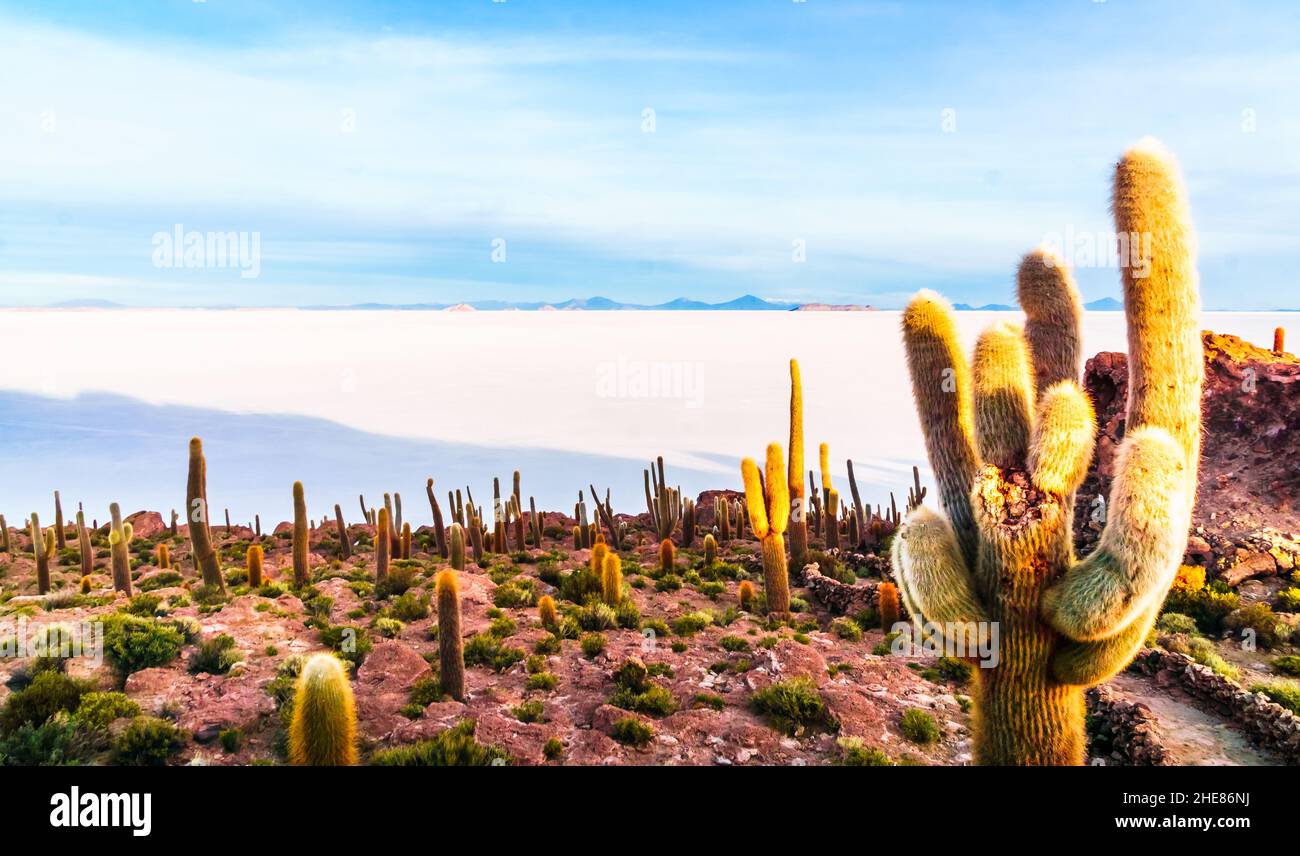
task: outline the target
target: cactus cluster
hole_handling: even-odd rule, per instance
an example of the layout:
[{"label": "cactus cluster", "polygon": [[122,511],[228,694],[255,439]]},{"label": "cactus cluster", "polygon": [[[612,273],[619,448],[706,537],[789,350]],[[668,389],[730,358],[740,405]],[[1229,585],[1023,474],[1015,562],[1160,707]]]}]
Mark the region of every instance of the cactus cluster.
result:
[{"label": "cactus cluster", "polygon": [[969,368],[957,340],[955,318],[944,300],[926,291],[915,297],[903,315],[903,331],[913,391],[945,517],[920,506],[909,513],[894,542],[894,565],[907,611],[969,645],[997,621],[1000,635],[999,660],[995,667],[977,669],[975,747],[983,764],[1080,764],[1085,754],[1083,689],[1122,670],[1141,647],[1182,559],[1195,492],[1204,358],[1197,326],[1199,304],[1192,231],[1182,184],[1173,160],[1157,143],[1143,143],[1124,154],[1115,171],[1113,206],[1117,234],[1149,237],[1150,254],[1143,265],[1121,267],[1130,356],[1127,425],[1108,504],[1110,517],[1095,552],[1076,562],[1072,534],[1075,492],[1087,472],[1096,430],[1092,404],[1078,385],[1081,358],[1079,298],[1064,263],[1045,249],[1028,254],[1018,270],[1018,292],[1027,320],[1023,331],[1002,322],[980,336]]},{"label": "cactus cluster", "polygon": [[749,518],[755,535],[761,543],[765,593],[769,614],[788,615],[790,610],[787,562],[783,538],[789,519],[789,498],[782,452],[779,444],[771,443],[767,448],[765,472],[761,475],[755,462],[749,458],[743,459],[741,467]]}]

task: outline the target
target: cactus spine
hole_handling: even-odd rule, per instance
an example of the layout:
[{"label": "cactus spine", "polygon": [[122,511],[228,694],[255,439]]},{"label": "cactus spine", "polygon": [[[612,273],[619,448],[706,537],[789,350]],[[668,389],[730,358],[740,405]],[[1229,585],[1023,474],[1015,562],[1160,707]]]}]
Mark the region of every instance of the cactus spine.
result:
[{"label": "cactus spine", "polygon": [[438,608],[440,669],[441,690],[459,701],[463,701],[465,694],[465,672],[461,631],[461,610],[459,588],[456,572],[444,570],[438,574],[435,585]]},{"label": "cactus spine", "polygon": [[1116,167],[1112,208],[1118,235],[1150,237],[1148,265],[1121,267],[1130,352],[1127,426],[1110,495],[1110,518],[1094,553],[1076,562],[1071,536],[1074,496],[1091,458],[1096,426],[1091,404],[1079,387],[1079,299],[1061,260],[1040,249],[1024,259],[1018,278],[1019,298],[1029,320],[1023,334],[1005,324],[987,331],[976,346],[973,373],[966,367],[949,307],[935,294],[922,292],[905,311],[903,327],[913,390],[946,519],[922,506],[911,512],[894,543],[894,561],[904,605],[913,616],[937,623],[943,634],[977,638],[981,622],[998,621],[1001,651],[997,667],[978,669],[976,751],[981,764],[1080,764],[1084,757],[1083,689],[1122,670],[1141,646],[1182,560],[1194,497],[1199,449],[1203,354],[1197,323],[1199,303],[1192,228],[1177,167],[1158,144],[1144,143],[1126,153]]},{"label": "cactus spine", "polygon": [[464,571],[465,565],[465,549],[464,530],[460,523],[452,523],[450,538],[450,563],[452,568],[458,571]]},{"label": "cactus spine", "polygon": [[764,581],[768,612],[777,615],[789,615],[789,591],[787,563],[783,537],[789,518],[788,510],[790,502],[781,447],[776,442],[767,446],[765,473],[761,475],[755,462],[750,457],[743,460],[741,467],[751,528],[761,544]]},{"label": "cactus spine", "polygon": [[789,526],[791,559],[797,575],[802,573],[802,569],[807,562],[808,540],[807,523],[804,512],[804,488],[802,478],[804,462],[803,409],[801,375],[797,360],[790,359],[791,393],[790,397],[789,456],[787,482],[790,493]]},{"label": "cactus spine", "polygon": [[538,612],[539,620],[544,628],[554,631],[558,626],[558,616],[555,601],[550,595],[543,595],[538,602]]},{"label": "cactus spine", "polygon": [[296,685],[294,707],[288,735],[290,763],[296,766],[348,766],[357,764],[355,704],[345,668],[333,654],[321,653],[312,656],[305,664]]},{"label": "cactus spine", "polygon": [[617,553],[610,553],[604,558],[602,576],[602,599],[608,606],[617,607],[622,599],[622,585],[623,579],[621,569],[621,560]]},{"label": "cactus spine", "polygon": [[94,562],[93,549],[89,531],[85,526],[84,511],[79,509],[76,516],[78,547],[80,555],[80,565],[83,578],[93,573]]},{"label": "cactus spine", "polygon": [[717,543],[712,534],[706,534],[704,541],[704,559],[706,567],[710,567],[717,562]]},{"label": "cactus spine", "polygon": [[60,491],[54,491],[55,513],[55,524],[54,526],[57,549],[62,550],[67,547],[66,538],[65,525],[61,502]]},{"label": "cactus spine", "polygon": [[351,557],[351,548],[350,539],[340,505],[336,503],[334,507],[335,513],[335,519],[339,544],[339,557],[345,560]]},{"label": "cactus spine", "polygon": [[248,547],[246,554],[246,566],[249,588],[256,589],[262,586],[263,580],[263,563],[264,555],[262,545],[254,544]]},{"label": "cactus spine", "polygon": [[133,537],[133,526],[129,523],[123,523],[118,503],[111,503],[110,508],[110,525],[109,536],[112,576],[115,590],[125,592],[129,597],[132,593],[132,584],[128,546]]},{"label": "cactus spine", "polygon": [[380,507],[378,511],[378,521],[376,527],[375,555],[376,559],[376,582],[382,582],[387,579],[391,553],[390,542],[391,532],[388,515],[388,507]]},{"label": "cactus spine", "polygon": [[204,584],[225,591],[225,584],[213,544],[209,525],[208,502],[206,491],[206,464],[200,438],[195,437],[190,440],[186,505],[189,522],[188,527],[193,557],[201,573]]},{"label": "cactus spine", "polygon": [[43,595],[48,594],[50,587],[50,581],[49,562],[55,550],[54,536],[52,531],[42,532],[37,514],[33,512],[31,516],[29,533],[31,539],[37,574],[38,594]]}]

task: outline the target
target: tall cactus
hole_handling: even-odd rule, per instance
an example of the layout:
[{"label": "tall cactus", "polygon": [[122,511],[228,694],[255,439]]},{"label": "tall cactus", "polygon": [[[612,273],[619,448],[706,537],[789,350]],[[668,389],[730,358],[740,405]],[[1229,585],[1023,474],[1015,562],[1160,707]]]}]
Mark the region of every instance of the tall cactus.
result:
[{"label": "tall cactus", "polygon": [[4,515],[0,513],[0,552],[11,553],[11,548],[9,530]]},{"label": "tall cactus", "polygon": [[409,521],[403,523],[402,528],[399,554],[401,559],[408,560],[411,558],[412,544],[412,531]]},{"label": "tall cactus", "polygon": [[790,609],[788,570],[783,537],[789,520],[789,496],[781,447],[776,442],[767,446],[765,473],[761,475],[753,459],[743,459],[741,467],[751,528],[761,544],[765,591],[769,613],[788,616]]},{"label": "tall cactus", "polygon": [[309,554],[309,533],[304,488],[300,481],[294,481],[293,489],[294,520],[292,538],[292,556],[294,580],[294,586],[300,588],[308,584],[310,577]]},{"label": "tall cactus", "polygon": [[37,513],[31,515],[29,532],[32,543],[33,556],[36,564],[38,594],[43,595],[48,593],[50,588],[50,579],[49,562],[55,552],[55,543],[52,531],[42,531]]},{"label": "tall cactus", "polygon": [[790,494],[789,525],[791,561],[794,565],[796,574],[800,574],[807,561],[808,547],[808,531],[805,517],[804,488],[802,478],[804,462],[803,409],[801,374],[797,360],[791,359],[789,364],[791,384],[789,424],[789,454],[787,483]]},{"label": "tall cactus", "polygon": [[351,554],[351,548],[350,539],[343,515],[340,505],[336,503],[334,507],[335,511],[335,519],[339,544],[339,552],[340,558],[346,560],[350,558]]},{"label": "tall cactus", "polygon": [[66,540],[65,523],[61,503],[60,491],[54,491],[55,513],[55,520],[54,529],[57,549],[61,550],[67,548]]},{"label": "tall cactus", "polygon": [[465,565],[465,543],[464,530],[460,523],[452,523],[450,537],[450,563],[452,568],[458,571],[464,571]]},{"label": "tall cactus", "polygon": [[458,580],[455,571],[444,570],[438,574],[435,585],[438,613],[439,656],[441,689],[458,701],[463,701],[465,696],[465,671],[461,630],[461,610]]},{"label": "tall cactus", "polygon": [[110,503],[111,519],[109,537],[113,585],[115,589],[131,596],[132,592],[132,582],[128,546],[133,537],[133,528],[130,522],[123,523],[119,503]]},{"label": "tall cactus", "polygon": [[86,526],[83,511],[79,509],[76,516],[78,543],[80,558],[81,575],[85,577],[93,573],[94,563],[93,549],[89,531]]},{"label": "tall cactus", "polygon": [[171,568],[170,550],[166,542],[157,544],[156,553],[156,563],[159,568],[166,570]]},{"label": "tall cactus", "polygon": [[667,486],[665,480],[663,459],[660,455],[648,469],[643,471],[645,494],[652,527],[657,533],[660,540],[670,538],[682,514],[682,510],[679,498],[679,492]]},{"label": "tall cactus", "polygon": [[1190,523],[1199,451],[1203,353],[1197,330],[1198,294],[1192,227],[1177,166],[1159,144],[1145,141],[1123,155],[1115,171],[1113,206],[1117,233],[1149,244],[1150,256],[1139,266],[1121,267],[1131,358],[1127,425],[1109,501],[1110,519],[1093,554],[1076,562],[1071,535],[1074,497],[1090,463],[1096,429],[1092,405],[1077,383],[1080,366],[1080,301],[1063,263],[1041,249],[1025,257],[1018,275],[1019,298],[1028,320],[1023,332],[1001,323],[981,335],[970,372],[959,347],[950,309],[939,296],[923,291],[904,312],[903,327],[913,391],[946,518],[922,506],[911,512],[894,543],[894,559],[904,603],[912,615],[937,624],[942,634],[976,639],[987,622],[997,622],[1001,639],[998,664],[979,673],[975,743],[981,764],[1080,764],[1085,750],[1083,689],[1122,670],[1143,643],[1182,559]]},{"label": "tall cactus", "polygon": [[433,480],[430,476],[426,483],[426,490],[431,509],[434,524],[435,540],[440,557],[447,559],[449,554],[442,512],[433,488]]},{"label": "tall cactus", "polygon": [[189,464],[186,500],[186,509],[192,554],[201,573],[204,585],[214,587],[224,592],[225,584],[215,550],[213,546],[209,524],[209,510],[206,489],[206,463],[200,438],[194,436],[189,443]]},{"label": "tall cactus", "polygon": [[391,528],[389,524],[388,507],[380,507],[378,511],[378,519],[376,527],[375,551],[376,563],[376,582],[382,582],[386,580],[391,556]]},{"label": "tall cactus", "polygon": [[249,588],[258,589],[263,584],[264,555],[262,545],[254,544],[249,546],[246,552],[246,567]]},{"label": "tall cactus", "polygon": [[616,607],[621,603],[623,595],[622,591],[623,579],[621,568],[621,559],[617,553],[610,553],[605,556],[601,575],[602,589],[602,599],[609,606]]},{"label": "tall cactus", "polygon": [[304,665],[296,685],[293,711],[288,734],[289,759],[291,764],[297,766],[340,766],[355,765],[358,760],[356,744],[356,716],[352,690],[344,667],[333,654],[321,653],[312,656]]}]

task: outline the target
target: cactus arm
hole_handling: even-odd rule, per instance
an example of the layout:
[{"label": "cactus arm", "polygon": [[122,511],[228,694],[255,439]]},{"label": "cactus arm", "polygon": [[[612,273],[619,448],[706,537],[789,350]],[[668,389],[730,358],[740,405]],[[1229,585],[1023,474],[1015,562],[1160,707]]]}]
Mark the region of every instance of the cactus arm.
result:
[{"label": "cactus arm", "polygon": [[915,403],[938,488],[941,507],[950,520],[967,566],[971,566],[975,560],[977,539],[969,492],[979,467],[974,445],[969,370],[957,338],[955,320],[949,304],[935,292],[921,291],[903,313],[903,336]]},{"label": "cactus arm", "polygon": [[1185,488],[1185,467],[1181,446],[1161,428],[1145,426],[1129,434],[1121,448],[1117,473],[1110,498],[1111,518],[1103,532],[1097,549],[1087,558],[1070,568],[1058,583],[1043,595],[1042,614],[1057,631],[1075,641],[1092,641],[1111,637],[1162,598],[1178,569],[1186,544],[1186,521],[1190,499]]},{"label": "cactus arm", "polygon": [[790,359],[791,389],[789,443],[789,456],[787,482],[791,498],[795,500],[801,499],[804,494],[802,479],[804,460],[803,413],[801,374],[797,360]]},{"label": "cactus arm", "polygon": [[1139,617],[1118,633],[1105,639],[1089,642],[1065,641],[1053,658],[1053,676],[1060,683],[1077,686],[1091,686],[1109,679],[1125,669],[1138,651],[1142,648],[1159,611],[1160,601],[1155,601]]},{"label": "cactus arm", "polygon": [[1019,329],[1008,322],[994,325],[980,335],[975,348],[973,364],[973,401],[976,448],[982,461],[1005,469],[1023,465],[1028,450],[1032,421],[1033,390],[1027,345]]},{"label": "cactus arm", "polygon": [[892,550],[894,566],[900,589],[909,612],[917,621],[932,622],[967,634],[965,638],[972,641],[976,638],[970,630],[962,631],[958,626],[988,621],[987,611],[975,591],[973,579],[966,566],[950,524],[945,518],[925,507],[920,507],[910,513],[895,537]]},{"label": "cactus arm", "polygon": [[781,446],[776,443],[770,443],[766,450],[765,480],[768,504],[767,514],[769,531],[780,536],[786,532],[789,518],[790,500]]},{"label": "cactus arm", "polygon": [[1081,321],[1082,305],[1068,267],[1050,250],[1039,248],[1023,258],[1017,274],[1018,300],[1026,315],[1025,333],[1034,369],[1036,394],[1041,398],[1046,391],[1061,381],[1077,381],[1080,375],[1082,356]]},{"label": "cactus arm", "polygon": [[746,499],[750,520],[755,536],[761,540],[769,531],[763,487],[760,474],[756,464],[751,458],[744,458],[741,467]]},{"label": "cactus arm", "polygon": [[1096,430],[1095,414],[1090,400],[1074,381],[1065,380],[1040,393],[1033,435],[1030,446],[1028,464],[1034,484],[1042,490],[1063,497],[1072,496],[1084,479],[1093,454]]}]

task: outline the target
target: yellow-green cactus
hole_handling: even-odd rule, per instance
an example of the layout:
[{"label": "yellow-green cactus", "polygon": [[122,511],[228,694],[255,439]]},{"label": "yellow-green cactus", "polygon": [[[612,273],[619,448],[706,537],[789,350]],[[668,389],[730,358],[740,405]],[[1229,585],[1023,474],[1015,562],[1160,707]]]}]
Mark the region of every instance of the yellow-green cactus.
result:
[{"label": "yellow-green cactus", "polygon": [[337,766],[356,765],[358,758],[356,743],[356,719],[353,695],[346,671],[334,654],[322,653],[311,656],[304,665],[296,686],[293,711],[288,734],[289,760],[294,766]]},{"label": "yellow-green cactus", "polygon": [[453,523],[450,529],[450,566],[457,571],[464,571],[465,565],[465,543],[464,530],[460,523]]},{"label": "yellow-green cactus", "polygon": [[306,586],[310,579],[309,552],[309,533],[304,488],[300,481],[296,481],[293,485],[294,522],[292,536],[292,554],[294,585],[299,588]]},{"label": "yellow-green cactus", "polygon": [[784,543],[784,536],[789,518],[790,502],[781,447],[776,442],[767,446],[765,473],[761,476],[755,462],[749,458],[744,459],[741,466],[750,525],[761,545],[765,592],[768,612],[777,615],[786,615],[790,612],[788,572]]},{"label": "yellow-green cactus", "polygon": [[118,503],[110,503],[111,522],[109,536],[111,563],[114,588],[131,596],[132,592],[132,581],[128,546],[134,535],[132,524],[123,522]]},{"label": "yellow-green cactus", "polygon": [[87,577],[93,572],[94,562],[94,554],[89,531],[86,526],[83,510],[78,510],[76,520],[81,572],[83,577]]},{"label": "yellow-green cactus", "polygon": [[804,464],[803,410],[801,375],[797,360],[790,359],[791,386],[789,440],[789,455],[787,481],[790,497],[789,526],[791,559],[798,575],[807,562],[808,538],[804,504],[804,488],[802,476]]},{"label": "yellow-green cactus", "polygon": [[1083,689],[1124,669],[1143,642],[1184,555],[1196,485],[1203,358],[1197,328],[1198,296],[1193,234],[1181,181],[1172,158],[1156,143],[1144,143],[1126,153],[1116,168],[1113,203],[1116,230],[1150,252],[1121,266],[1131,359],[1127,425],[1109,501],[1110,517],[1095,553],[1076,562],[1071,535],[1074,498],[1091,458],[1096,428],[1091,403],[1078,386],[1080,302],[1062,262],[1042,249],[1024,258],[1018,280],[1020,301],[1029,320],[1023,333],[1007,324],[996,325],[981,336],[968,371],[948,305],[932,292],[919,294],[904,313],[903,331],[916,403],[946,518],[920,506],[909,514],[894,543],[894,562],[905,606],[930,631],[978,642],[997,623],[997,666],[977,669],[975,747],[980,764],[1079,764],[1085,753]]},{"label": "yellow-green cactus", "polygon": [[206,463],[200,438],[195,437],[190,440],[186,508],[193,558],[200,569],[204,585],[216,587],[224,592],[225,584],[211,537],[206,489]]},{"label": "yellow-green cactus", "polygon": [[254,544],[248,547],[246,553],[246,565],[248,584],[251,589],[257,589],[263,584],[264,555],[262,545]]},{"label": "yellow-green cactus", "polygon": [[38,593],[42,595],[47,594],[50,588],[50,581],[49,562],[55,551],[55,542],[53,530],[42,531],[37,513],[32,513],[30,523],[30,534],[37,573]]},{"label": "yellow-green cactus", "polygon": [[375,552],[376,560],[376,582],[382,582],[387,579],[391,553],[391,528],[389,520],[389,511],[387,507],[380,507],[378,511],[376,530]]},{"label": "yellow-green cactus", "polygon": [[602,582],[602,600],[609,606],[616,607],[620,604],[622,597],[623,578],[621,570],[621,560],[618,554],[610,552],[604,559],[601,578]]},{"label": "yellow-green cactus", "polygon": [[463,701],[465,696],[465,673],[461,627],[461,609],[458,579],[456,571],[444,570],[436,576],[435,586],[438,614],[439,659],[441,689],[458,701]]}]

